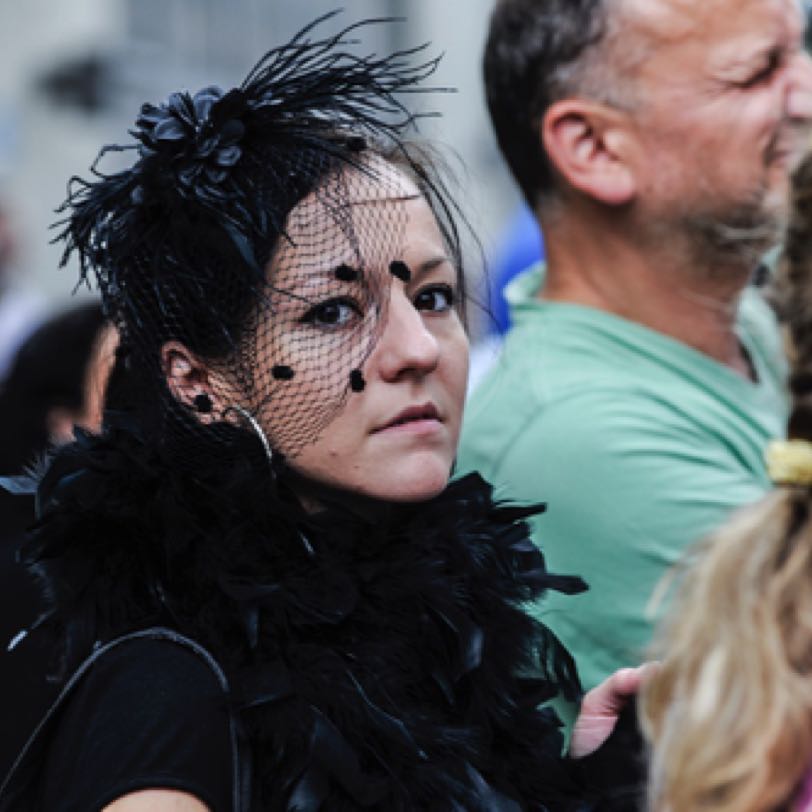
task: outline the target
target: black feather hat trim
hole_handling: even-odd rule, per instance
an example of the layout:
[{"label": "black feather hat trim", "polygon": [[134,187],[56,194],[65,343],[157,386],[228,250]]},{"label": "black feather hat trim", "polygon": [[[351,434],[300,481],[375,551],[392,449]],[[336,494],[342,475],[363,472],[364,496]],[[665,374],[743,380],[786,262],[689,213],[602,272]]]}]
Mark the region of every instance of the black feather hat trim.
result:
[{"label": "black feather hat trim", "polygon": [[562,739],[556,714],[537,706],[562,692],[574,698],[580,690],[573,662],[551,632],[524,613],[521,606],[550,589],[576,593],[586,588],[580,579],[549,574],[523,520],[535,510],[494,504],[490,487],[477,475],[466,476],[429,503],[384,507],[374,515],[331,505],[316,515],[305,514],[289,494],[282,475],[273,494],[248,461],[183,475],[168,467],[130,430],[119,426],[100,439],[84,434],[57,454],[39,485],[40,517],[26,552],[51,595],[51,611],[43,623],[65,641],[68,670],[97,642],[152,623],[171,625],[205,645],[224,666],[235,689],[232,699],[254,756],[255,808],[318,810],[586,810],[587,792],[561,755]]},{"label": "black feather hat trim", "polygon": [[[425,50],[425,45],[382,56],[361,57],[349,50],[355,30],[387,20],[368,20],[349,26],[335,35],[313,40],[313,30],[337,13],[332,11],[306,26],[285,44],[266,52],[240,85],[227,91],[211,85],[195,93],[175,92],[162,104],[145,103],[131,131],[135,143],[105,146],[92,166],[93,182],[72,177],[66,200],[58,210],[66,215],[55,241],[65,240],[63,265],[75,250],[79,253],[82,281],[94,274],[103,296],[114,299],[117,309],[126,311],[127,281],[121,273],[160,232],[169,244],[182,243],[177,229],[206,218],[224,231],[240,258],[264,280],[265,256],[257,256],[257,247],[267,250],[284,231],[285,219],[294,204],[313,188],[319,178],[341,163],[367,171],[357,153],[366,147],[366,137],[397,148],[409,127],[419,118],[433,114],[411,114],[399,97],[403,93],[445,90],[422,85],[436,69],[439,57],[413,65],[411,59]],[[98,167],[107,153],[136,151],[132,167],[108,175]]]}]

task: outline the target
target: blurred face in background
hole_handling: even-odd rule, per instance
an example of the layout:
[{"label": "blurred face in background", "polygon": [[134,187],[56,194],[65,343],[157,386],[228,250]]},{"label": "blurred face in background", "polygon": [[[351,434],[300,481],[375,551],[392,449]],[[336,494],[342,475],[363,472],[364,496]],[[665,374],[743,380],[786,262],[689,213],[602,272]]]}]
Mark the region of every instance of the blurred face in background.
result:
[{"label": "blurred face in background", "polygon": [[95,341],[88,361],[82,386],[83,402],[79,410],[72,410],[62,406],[54,407],[50,410],[47,417],[49,433],[52,441],[57,444],[71,442],[75,425],[92,432],[100,432],[102,424],[105,394],[109,377],[115,361],[115,354],[118,343],[118,331],[110,324],[105,324],[101,329]]}]

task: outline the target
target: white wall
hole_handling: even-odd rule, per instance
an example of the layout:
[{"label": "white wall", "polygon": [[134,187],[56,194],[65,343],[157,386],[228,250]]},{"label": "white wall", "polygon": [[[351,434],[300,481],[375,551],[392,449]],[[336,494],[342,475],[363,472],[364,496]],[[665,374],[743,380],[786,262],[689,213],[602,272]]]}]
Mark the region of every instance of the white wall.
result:
[{"label": "white wall", "polygon": [[0,198],[8,207],[18,234],[18,279],[20,285],[38,290],[50,297],[65,298],[72,288],[75,274],[55,274],[59,250],[49,244],[49,225],[56,218],[52,211],[63,198],[67,177],[86,166],[101,142],[109,137],[110,123],[102,118],[89,118],[77,111],[52,107],[34,88],[38,78],[62,60],[77,57],[88,52],[113,49],[123,36],[123,6],[121,0],[0,0],[0,28],[3,32],[3,45],[0,51]]}]

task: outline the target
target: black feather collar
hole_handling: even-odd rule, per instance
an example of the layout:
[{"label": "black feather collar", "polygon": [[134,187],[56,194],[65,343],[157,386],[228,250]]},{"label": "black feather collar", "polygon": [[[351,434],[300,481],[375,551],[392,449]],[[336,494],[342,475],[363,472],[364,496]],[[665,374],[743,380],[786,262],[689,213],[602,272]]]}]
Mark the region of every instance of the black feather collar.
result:
[{"label": "black feather collar", "polygon": [[227,466],[183,474],[168,467],[131,431],[118,427],[99,439],[83,434],[55,457],[38,486],[39,519],[26,551],[50,594],[51,610],[44,622],[65,642],[65,666],[68,671],[99,641],[151,624],[171,625],[205,645],[225,668],[234,687],[233,701],[255,761],[256,808],[314,810],[581,810],[584,792],[560,756],[562,740],[554,714],[536,707],[561,691],[574,696],[579,690],[573,662],[549,631],[526,615],[520,607],[549,588],[573,593],[585,588],[580,579],[548,574],[523,520],[535,510],[494,504],[490,487],[475,474],[453,483],[436,499],[414,506],[392,506],[373,520],[333,505],[318,515],[305,515],[283,484],[272,485],[246,453]]}]

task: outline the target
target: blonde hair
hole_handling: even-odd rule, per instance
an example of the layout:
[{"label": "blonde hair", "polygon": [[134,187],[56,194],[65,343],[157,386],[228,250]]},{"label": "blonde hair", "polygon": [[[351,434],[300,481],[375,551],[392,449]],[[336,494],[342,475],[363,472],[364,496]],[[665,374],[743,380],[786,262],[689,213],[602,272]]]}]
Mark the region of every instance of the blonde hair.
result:
[{"label": "blonde hair", "polygon": [[[648,804],[657,812],[763,812],[791,800],[806,771],[812,764],[812,488],[783,486],[737,516],[698,548],[680,573],[678,593],[659,636],[654,655],[662,657],[662,667],[641,694],[641,720],[652,746]],[[793,210],[776,296],[791,345],[792,373],[789,381],[793,399],[788,436],[812,441],[812,160],[809,156],[793,178]]]}]

